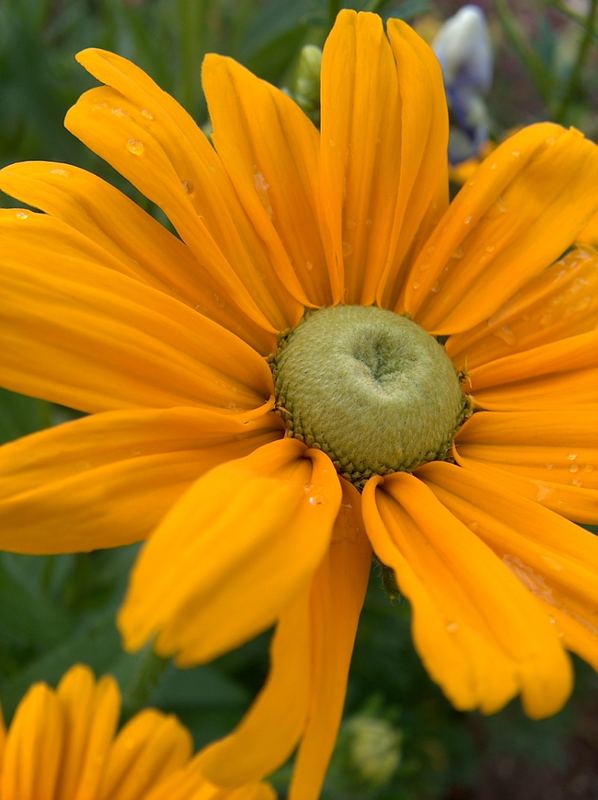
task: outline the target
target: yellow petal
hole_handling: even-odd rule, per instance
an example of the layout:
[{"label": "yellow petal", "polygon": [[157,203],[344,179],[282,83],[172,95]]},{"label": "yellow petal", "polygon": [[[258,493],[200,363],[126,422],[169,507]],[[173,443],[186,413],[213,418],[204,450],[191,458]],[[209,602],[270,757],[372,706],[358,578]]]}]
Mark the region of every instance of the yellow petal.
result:
[{"label": "yellow petal", "polygon": [[563,398],[574,398],[575,406],[598,405],[598,331],[592,331],[556,341],[486,363],[467,372],[467,388],[480,408],[494,410],[557,410],[562,408]]},{"label": "yellow petal", "polygon": [[547,617],[555,617],[554,611],[560,612],[595,636],[598,629],[598,538],[592,534],[533,502],[510,491],[498,482],[473,469],[464,469],[448,464],[434,463],[421,468],[418,473],[444,505],[459,519],[473,529],[478,537],[487,544],[518,578],[523,585],[541,601]]},{"label": "yellow petal", "polygon": [[60,766],[63,747],[64,731],[64,718],[59,698],[44,684],[36,684],[28,692],[19,705],[7,736],[2,773],[0,777],[0,795],[3,800],[38,800],[54,797]]},{"label": "yellow petal", "polygon": [[195,483],[169,513],[145,547],[134,570],[131,587],[120,616],[120,625],[128,648],[137,648],[158,630],[157,649],[162,653],[177,653],[179,664],[201,663],[229,649],[270,626],[293,597],[310,578],[325,553],[340,503],[340,489],[337,475],[329,458],[319,451],[308,451],[296,439],[285,439],[259,448],[251,456],[217,467]]},{"label": "yellow petal", "polygon": [[550,123],[541,123],[522,130],[504,142],[481,164],[474,177],[460,191],[420,254],[412,269],[405,296],[405,310],[430,332],[455,333],[467,330],[489,317],[516,291],[564,252],[598,205],[598,148],[574,129],[566,130]]},{"label": "yellow petal", "polygon": [[105,266],[113,268],[176,297],[227,328],[266,355],[275,349],[275,338],[238,307],[219,274],[200,261],[185,244],[123,194],[98,177],[84,170],[68,165],[49,162],[27,162],[11,165],[0,171],[0,188],[9,194],[55,217],[32,216],[28,226],[12,226],[11,235],[18,238],[19,247],[30,240],[44,247],[48,257],[83,256],[86,247],[91,249],[96,259]]},{"label": "yellow petal", "polygon": [[212,54],[204,59],[202,71],[204,89],[214,130],[212,139],[248,215],[271,255],[273,265],[286,286],[303,305],[331,305],[333,298],[328,271],[329,254],[320,227],[322,212],[319,184],[319,138],[317,130],[293,101],[284,93],[256,77],[233,60]]},{"label": "yellow petal", "polygon": [[439,203],[438,215],[445,209],[447,187],[446,164],[446,110],[438,66],[428,48],[400,22],[389,24],[390,44],[386,38],[380,18],[376,15],[344,10],[340,13],[324,48],[322,66],[321,140],[322,184],[326,218],[333,236],[337,262],[344,265],[344,302],[369,304],[374,302],[380,278],[385,270],[395,280],[418,225],[424,232],[429,226],[430,204]]},{"label": "yellow petal", "polygon": [[[3,296],[3,311],[0,321],[0,333],[5,344],[0,355],[0,375],[3,386],[86,411],[98,411],[126,407],[194,405],[249,409],[259,407],[272,393],[271,372],[259,354],[228,331],[173,298],[87,258],[71,258],[49,262],[44,248],[16,244],[11,237],[0,254],[0,286]],[[3,215],[12,216],[13,224],[28,226],[32,213],[8,210]],[[4,225],[0,226],[0,242],[4,245],[3,236]]]},{"label": "yellow petal", "polygon": [[595,247],[598,246],[598,212],[591,219],[585,228],[580,233],[577,238],[577,243],[584,243],[592,245]]},{"label": "yellow petal", "polygon": [[311,630],[312,644],[310,704],[307,723],[298,752],[289,794],[290,800],[315,800],[319,797],[327,768],[335,743],[345,699],[349,668],[359,617],[365,596],[371,564],[371,549],[361,522],[361,499],[355,488],[343,480],[343,499],[330,548],[315,577],[311,591]]},{"label": "yellow petal", "polygon": [[0,448],[0,544],[3,549],[19,552],[40,553],[83,551],[126,544],[145,537],[183,493],[201,474],[220,463],[246,455],[264,443],[279,438],[281,434],[276,418],[271,415],[245,423],[237,418],[194,409],[179,409],[106,412],[36,433]]},{"label": "yellow petal", "polygon": [[260,779],[273,771],[285,762],[299,740],[307,721],[311,684],[311,665],[313,660],[310,619],[310,588],[308,585],[281,615],[272,642],[270,660],[270,672],[267,682],[251,708],[235,731],[224,739],[208,747],[200,756],[199,765],[209,781],[224,786],[233,786]]},{"label": "yellow petal", "polygon": [[61,680],[56,692],[63,710],[65,723],[64,749],[56,792],[56,800],[88,800],[95,797],[103,774],[107,755],[113,739],[120,711],[120,694],[115,680],[110,676],[104,676],[97,683],[89,667],[78,665],[69,670]]},{"label": "yellow petal", "polygon": [[463,425],[456,438],[455,458],[461,466],[470,466],[477,474],[487,474],[489,478],[512,489],[573,520],[588,523],[598,522],[598,431],[596,425],[598,406],[584,408],[570,407],[563,411],[508,412],[476,413]]},{"label": "yellow petal", "polygon": [[188,762],[192,751],[192,740],[188,731],[174,717],[149,709],[139,713],[128,722],[118,735],[110,751],[97,800],[145,800],[146,795],[158,781],[175,772]]},{"label": "yellow petal", "polygon": [[434,53],[424,40],[405,23],[399,20],[388,20],[388,34],[395,61],[400,102],[400,131],[395,143],[400,149],[400,169],[393,223],[384,272],[377,293],[378,303],[385,307],[403,311],[403,297],[410,264],[448,206],[448,113],[441,69]]},{"label": "yellow petal", "polygon": [[595,326],[598,303],[598,254],[589,249],[575,248],[563,258],[553,264],[529,282],[506,302],[488,319],[464,333],[449,337],[445,345],[447,352],[457,367],[467,372],[476,367],[509,355],[592,330]]},{"label": "yellow petal", "polygon": [[[521,691],[524,707],[531,717],[541,717],[555,712],[562,706],[571,690],[571,669],[555,632],[537,601],[478,537],[435,498],[430,489],[416,477],[402,472],[383,479],[372,479],[366,486],[363,497],[366,528],[378,557],[394,569],[400,589],[411,601],[413,608],[413,633],[416,646],[433,679],[438,682],[458,709],[480,708],[485,714],[499,710],[517,691]],[[424,481],[440,465],[432,464],[421,470]]]},{"label": "yellow petal", "polygon": [[100,50],[87,49],[77,55],[79,62],[97,78],[108,85],[85,93],[68,113],[65,122],[67,128],[120,172],[144,194],[161,207],[200,261],[219,274],[237,303],[258,322],[269,324],[278,330],[294,325],[301,316],[302,306],[293,299],[277,276],[266,249],[246,215],[220,160],[203,133],[185,111],[141,70],[120,56]]}]

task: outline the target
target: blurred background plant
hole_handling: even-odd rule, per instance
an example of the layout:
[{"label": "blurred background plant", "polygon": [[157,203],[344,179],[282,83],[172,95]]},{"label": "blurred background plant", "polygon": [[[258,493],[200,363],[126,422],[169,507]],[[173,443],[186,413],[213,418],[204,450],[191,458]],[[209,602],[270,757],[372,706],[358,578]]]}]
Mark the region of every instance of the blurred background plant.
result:
[{"label": "blurred background plant", "polygon": [[[370,10],[408,20],[432,43],[444,21],[458,11],[462,3],[427,0],[376,0],[342,3],[331,0],[0,0],[0,165],[35,158],[70,161],[105,176],[148,208],[148,204],[115,173],[62,129],[63,113],[92,82],[73,60],[73,53],[89,45],[111,49],[134,60],[188,108],[202,126],[208,123],[200,82],[201,55],[212,50],[235,57],[260,76],[288,89],[317,123],[319,49],[340,6]],[[325,790],[325,800],[564,800],[598,799],[598,677],[578,662],[575,697],[565,710],[550,720],[534,722],[524,717],[516,703],[494,717],[457,713],[428,679],[414,651],[409,634],[409,608],[405,602],[388,600],[380,575],[374,574],[357,644],[344,724]],[[267,664],[268,635],[208,666],[180,672],[146,651],[136,655],[123,654],[114,621],[135,548],[44,559],[0,554],[0,697],[7,716],[32,680],[56,681],[73,662],[86,661],[98,671],[113,671],[121,684],[128,716],[147,702],[174,712],[192,729],[198,746],[226,732],[237,721],[263,680]],[[598,138],[598,0],[479,0],[488,24],[494,67],[492,81],[481,91],[489,137],[498,141],[511,129],[543,118],[578,127],[591,138]],[[74,412],[0,390],[0,440],[5,441],[71,418]],[[282,788],[288,773],[284,768],[274,780]],[[14,205],[12,199],[1,196],[2,205]]]}]

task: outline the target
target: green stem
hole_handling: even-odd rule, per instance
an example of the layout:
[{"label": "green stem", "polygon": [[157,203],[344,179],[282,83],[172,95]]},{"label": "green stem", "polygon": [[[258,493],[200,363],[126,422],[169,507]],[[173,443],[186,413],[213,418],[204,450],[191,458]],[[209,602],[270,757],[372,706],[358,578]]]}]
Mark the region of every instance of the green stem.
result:
[{"label": "green stem", "polygon": [[528,45],[524,35],[518,23],[505,0],[496,0],[496,10],[506,35],[518,56],[527,69],[544,101],[549,105],[551,98],[552,78],[544,63]]},{"label": "green stem", "polygon": [[132,678],[124,688],[123,693],[124,700],[123,705],[124,716],[128,719],[148,704],[151,695],[156,688],[164,672],[170,663],[169,659],[158,656],[150,646],[146,649]]},{"label": "green stem", "polygon": [[598,9],[598,0],[592,0],[588,14],[585,20],[584,32],[580,40],[576,58],[570,73],[568,81],[555,115],[556,122],[563,122],[566,118],[570,107],[579,86],[582,70],[591,45],[594,32],[596,13]]}]

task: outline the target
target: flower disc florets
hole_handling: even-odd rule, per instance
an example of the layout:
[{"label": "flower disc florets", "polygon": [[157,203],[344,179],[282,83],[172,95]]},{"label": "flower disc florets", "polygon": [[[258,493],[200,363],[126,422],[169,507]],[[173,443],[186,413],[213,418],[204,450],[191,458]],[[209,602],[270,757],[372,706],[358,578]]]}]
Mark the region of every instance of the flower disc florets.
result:
[{"label": "flower disc florets", "polygon": [[426,462],[447,457],[454,435],[467,413],[467,401],[460,387],[458,376],[442,345],[410,319],[376,307],[341,305],[308,312],[297,326],[283,336],[271,361],[278,409],[286,423],[288,434],[326,452],[342,475],[358,485],[372,475],[411,470]]}]

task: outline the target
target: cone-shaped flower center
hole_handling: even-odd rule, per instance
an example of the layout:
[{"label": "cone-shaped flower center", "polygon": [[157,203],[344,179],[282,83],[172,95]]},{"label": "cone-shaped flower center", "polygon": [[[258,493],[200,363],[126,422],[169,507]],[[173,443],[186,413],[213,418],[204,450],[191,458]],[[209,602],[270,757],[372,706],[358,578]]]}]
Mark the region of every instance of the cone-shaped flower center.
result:
[{"label": "cone-shaped flower center", "polygon": [[272,362],[278,408],[286,423],[289,434],[325,451],[331,458],[339,472],[358,485],[372,475],[412,469],[426,462],[447,457],[455,433],[467,413],[467,403],[454,367],[443,347],[417,324],[392,312],[374,307],[341,305],[308,312],[300,323],[282,338]]}]

